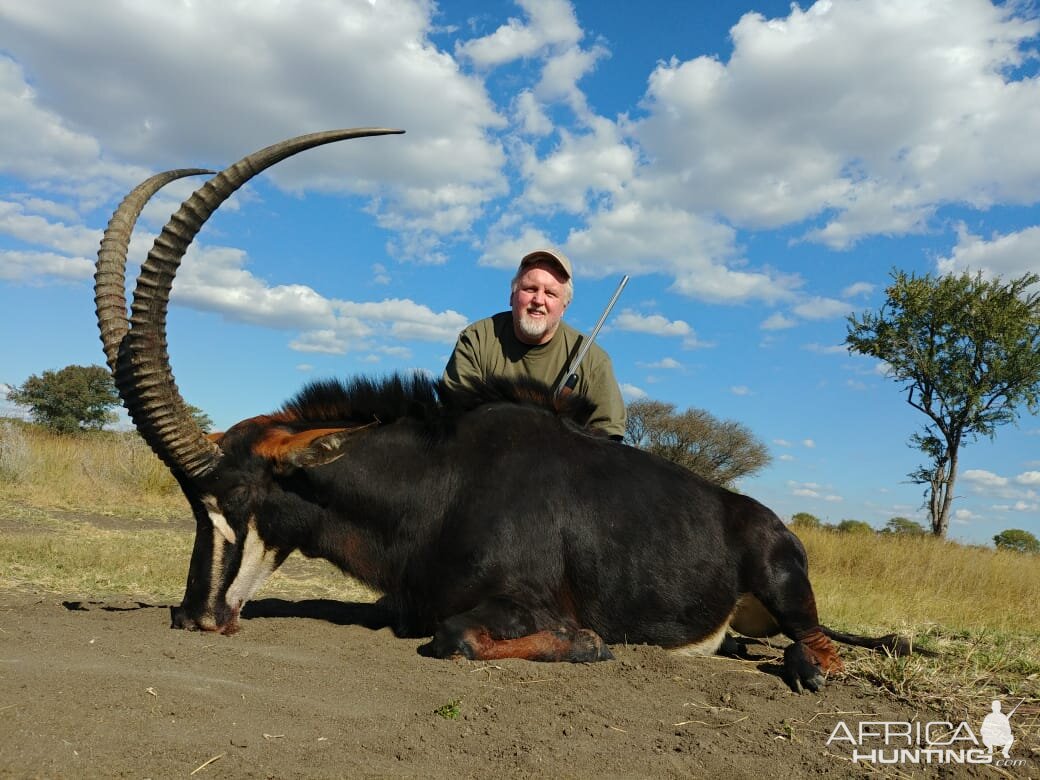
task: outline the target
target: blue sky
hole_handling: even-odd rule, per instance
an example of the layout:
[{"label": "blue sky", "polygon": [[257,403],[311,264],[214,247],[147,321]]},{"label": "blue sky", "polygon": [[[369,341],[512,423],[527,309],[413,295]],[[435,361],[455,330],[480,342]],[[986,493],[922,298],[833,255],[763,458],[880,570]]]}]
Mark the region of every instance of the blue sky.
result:
[{"label": "blue sky", "polygon": [[[769,446],[774,463],[740,487],[786,517],[803,510],[832,522],[853,517],[880,527],[893,515],[924,519],[922,490],[905,477],[921,462],[906,440],[924,421],[877,363],[842,349],[847,314],[880,306],[891,268],[946,274],[968,268],[1008,277],[1040,268],[1040,85],[1037,74],[1040,21],[1029,5],[956,0],[940,3],[835,0],[802,7],[781,3],[623,2],[358,0],[143,3],[0,0],[0,332],[4,337],[0,383],[13,386],[44,370],[103,361],[92,304],[93,258],[108,215],[128,189],[156,170],[193,166],[220,168],[275,140],[321,129],[372,125],[404,128],[404,136],[357,140],[309,152],[250,183],[212,219],[191,249],[175,285],[169,327],[171,360],[182,394],[222,426],[276,408],[307,379],[418,368],[439,373],[462,326],[506,307],[510,275],[522,253],[543,244],[563,247],[576,267],[576,296],[566,318],[579,329],[590,329],[624,273],[633,277],[599,342],[610,352],[626,398],[648,397],[741,421]],[[951,537],[981,543],[1007,527],[1040,532],[1040,420],[1024,411],[1019,424],[964,449]],[[130,251],[137,264],[167,217],[198,181],[168,186],[145,211]]]}]

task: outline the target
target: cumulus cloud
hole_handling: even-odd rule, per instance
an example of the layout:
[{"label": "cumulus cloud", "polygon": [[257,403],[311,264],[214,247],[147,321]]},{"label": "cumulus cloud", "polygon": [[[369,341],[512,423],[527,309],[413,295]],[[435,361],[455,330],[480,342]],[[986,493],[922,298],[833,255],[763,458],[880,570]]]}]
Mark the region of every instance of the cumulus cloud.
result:
[{"label": "cumulus cloud", "polygon": [[848,354],[848,348],[844,345],[823,345],[815,343],[804,344],[804,349],[813,353],[829,355],[834,354]]},{"label": "cumulus cloud", "polygon": [[642,315],[630,309],[625,309],[614,318],[613,326],[620,330],[659,336],[682,336],[687,337],[693,334],[693,330],[686,321],[678,320],[671,321],[661,315]]},{"label": "cumulus cloud", "polygon": [[822,297],[813,297],[800,303],[793,307],[793,312],[804,319],[815,320],[829,319],[846,316],[850,313],[852,306],[846,302]]},{"label": "cumulus cloud", "polygon": [[937,260],[937,267],[940,273],[947,274],[981,271],[988,278],[998,277],[1006,278],[1017,277],[1029,272],[1037,272],[1037,259],[1040,255],[1040,225],[1003,235],[995,234],[988,240],[972,234],[962,225],[958,230],[958,241],[950,256]]},{"label": "cumulus cloud", "polygon": [[269,328],[304,331],[289,344],[298,351],[340,354],[352,349],[371,348],[370,339],[431,342],[451,344],[468,319],[453,310],[438,312],[408,299],[387,299],[376,302],[359,302],[330,298],[305,285],[295,284],[272,285],[248,271],[248,257],[241,250],[225,247],[191,248],[186,256],[170,299],[191,308],[218,313],[228,320],[259,325]]},{"label": "cumulus cloud", "polygon": [[865,282],[856,282],[842,290],[841,297],[846,298],[865,297],[873,293],[876,285]]},{"label": "cumulus cloud", "polygon": [[[0,139],[0,172],[32,184],[31,198],[8,197],[0,235],[20,243],[38,225],[35,243],[2,248],[0,274],[6,279],[81,278],[100,225],[76,216],[117,196],[157,167],[228,164],[250,149],[315,128],[383,123],[408,130],[408,136],[360,141],[318,149],[273,169],[256,187],[360,196],[387,235],[388,254],[403,260],[445,264],[451,242],[469,242],[482,264],[509,267],[532,245],[558,244],[571,256],[580,276],[663,274],[677,295],[720,304],[755,302],[787,307],[763,320],[764,331],[841,316],[873,287],[863,280],[846,286],[839,300],[808,292],[799,273],[749,260],[743,235],[776,228],[839,250],[875,234],[893,236],[928,230],[935,212],[951,202],[969,208],[1035,203],[1040,191],[1040,79],[1019,68],[1040,23],[1012,6],[962,0],[955,8],[910,3],[822,1],[775,18],[749,12],[731,28],[732,56],[661,60],[646,76],[643,98],[622,114],[597,116],[580,86],[611,54],[601,41],[588,42],[572,5],[564,0],[520,0],[516,16],[442,46],[436,5],[426,0],[353,0],[317,5],[304,16],[276,0],[255,0],[246,19],[236,6],[205,0],[184,5],[51,2],[45,4],[0,0],[0,104],[6,131]],[[964,230],[942,269],[979,265],[994,273],[1024,268],[1036,254],[1037,227],[978,237]],[[262,290],[270,311],[291,312],[313,300],[307,289]],[[234,312],[250,281],[240,290],[196,295],[195,305]],[[441,339],[443,325],[403,321],[398,333]],[[323,321],[300,325],[310,333],[331,326]]]},{"label": "cumulus cloud", "polygon": [[764,330],[779,330],[791,328],[797,326],[797,320],[786,316],[779,312],[775,312],[760,324],[760,328]]},{"label": "cumulus cloud", "polygon": [[1036,79],[1007,80],[1006,72],[1022,62],[1021,44],[1038,33],[1037,20],[1013,16],[1006,7],[973,1],[960,3],[955,14],[945,7],[914,4],[894,5],[878,2],[817,2],[805,11],[795,4],[786,19],[747,13],[730,32],[735,49],[728,63],[706,57],[662,62],[651,75],[646,100],[649,115],[634,130],[654,161],[652,174],[660,195],[695,210],[715,207],[736,224],[754,228],[793,224],[828,212],[824,227],[807,231],[807,237],[835,248],[847,247],[866,235],[921,232],[939,204],[957,201],[984,207],[998,199],[1028,203],[1040,196],[1040,148],[1030,140],[1040,128],[1040,87]]},{"label": "cumulus cloud", "polygon": [[[79,176],[84,181],[116,176],[121,183],[139,180],[140,166],[226,165],[252,149],[317,128],[371,125],[374,119],[412,131],[407,144],[375,138],[321,149],[280,165],[267,176],[285,189],[381,195],[374,210],[394,231],[465,230],[480,215],[485,202],[505,190],[503,149],[488,132],[505,124],[480,80],[462,72],[453,58],[429,42],[432,4],[418,0],[390,0],[376,4],[360,0],[314,6],[305,15],[272,0],[257,0],[246,20],[234,6],[209,1],[179,6],[86,6],[72,1],[40,6],[6,2],[0,6],[0,48],[16,60],[0,57],[0,103],[8,130],[0,143],[0,168],[33,179]],[[29,77],[47,85],[46,101],[28,86]],[[378,62],[378,78],[343,78],[343,74],[370,72]],[[119,89],[101,89],[98,85],[119,83]]]},{"label": "cumulus cloud", "polygon": [[1009,481],[1006,477],[1001,476],[985,470],[977,469],[971,469],[963,471],[961,478],[965,481],[981,488],[988,488],[1003,487],[1007,485]]},{"label": "cumulus cloud", "polygon": [[836,493],[830,492],[830,488],[811,482],[801,483],[794,481],[788,481],[788,486],[792,495],[798,497],[815,499],[830,503],[839,503],[845,499]]},{"label": "cumulus cloud", "polygon": [[550,46],[561,47],[573,46],[581,40],[584,34],[579,25],[571,5],[563,0],[516,0],[527,15],[527,20],[512,18],[488,35],[463,42],[456,46],[456,53],[462,58],[470,60],[480,67],[495,67],[523,58],[532,57]]},{"label": "cumulus cloud", "polygon": [[620,388],[623,396],[626,401],[633,401],[648,398],[648,393],[637,386],[627,383],[621,383]]},{"label": "cumulus cloud", "polygon": [[674,370],[682,367],[681,363],[672,358],[667,357],[652,363],[640,363],[639,365],[647,368],[656,369]]}]

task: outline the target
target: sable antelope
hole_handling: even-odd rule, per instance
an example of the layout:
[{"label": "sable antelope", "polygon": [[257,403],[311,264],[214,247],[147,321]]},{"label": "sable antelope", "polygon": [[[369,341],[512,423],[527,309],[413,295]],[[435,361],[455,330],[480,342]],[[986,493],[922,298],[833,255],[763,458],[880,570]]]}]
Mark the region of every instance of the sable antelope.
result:
[{"label": "sable antelope", "polygon": [[201,170],[172,171],[150,178],[129,194],[111,218],[98,255],[95,301],[104,350],[120,394],[142,436],[174,473],[193,509],[197,529],[183,601],[172,609],[173,627],[233,633],[243,606],[293,550],[325,559],[386,594],[398,635],[433,636],[420,651],[439,658],[593,661],[612,658],[607,642],[650,643],[688,653],[715,653],[732,629],[747,636],[788,635],[783,667],[789,685],[815,690],[843,664],[828,638],[903,652],[907,644],[894,636],[875,639],[839,634],[819,625],[804,547],[773,513],[751,498],[725,490],[664,459],[593,434],[582,426],[589,409],[575,396],[556,409],[547,388],[498,381],[462,400],[439,396],[437,383],[422,377],[313,383],[273,414],[247,419],[209,438],[194,423],[177,389],[166,352],[166,312],[174,275],[190,242],[219,205],[253,175],[297,152],[338,140],[400,132],[368,128],[311,134],[266,147],[214,176],[190,197],[163,228],[141,269],[127,322],[124,272],[130,233],[144,203],[166,182]]}]

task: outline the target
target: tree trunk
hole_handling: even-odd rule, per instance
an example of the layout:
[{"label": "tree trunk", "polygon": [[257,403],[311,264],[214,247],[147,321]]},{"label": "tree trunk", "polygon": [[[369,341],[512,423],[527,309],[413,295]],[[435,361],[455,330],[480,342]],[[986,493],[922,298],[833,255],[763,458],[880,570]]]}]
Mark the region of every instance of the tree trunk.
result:
[{"label": "tree trunk", "polygon": [[948,445],[948,464],[943,468],[938,469],[931,485],[930,510],[933,536],[945,539],[948,531],[950,510],[952,505],[957,468],[958,454],[956,445]]}]

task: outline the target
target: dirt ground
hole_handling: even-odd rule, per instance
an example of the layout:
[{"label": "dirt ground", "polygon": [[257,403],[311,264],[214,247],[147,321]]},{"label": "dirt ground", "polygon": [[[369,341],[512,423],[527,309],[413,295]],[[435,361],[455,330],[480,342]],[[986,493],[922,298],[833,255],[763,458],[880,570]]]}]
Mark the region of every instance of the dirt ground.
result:
[{"label": "dirt ground", "polygon": [[1035,777],[1036,763],[1001,772],[991,767],[887,768],[852,762],[849,743],[826,743],[839,720],[855,730],[861,721],[971,720],[975,728],[984,713],[925,713],[848,681],[835,680],[821,694],[794,694],[778,678],[777,650],[753,646],[751,660],[678,657],[658,648],[614,646],[617,661],[586,665],[432,660],[415,652],[421,641],[395,638],[387,629],[373,627],[376,616],[373,605],[314,600],[260,599],[247,608],[240,633],[229,637],[170,630],[168,606],[114,598],[90,602],[59,596],[0,591],[0,777],[268,778],[385,776],[700,777]]}]

